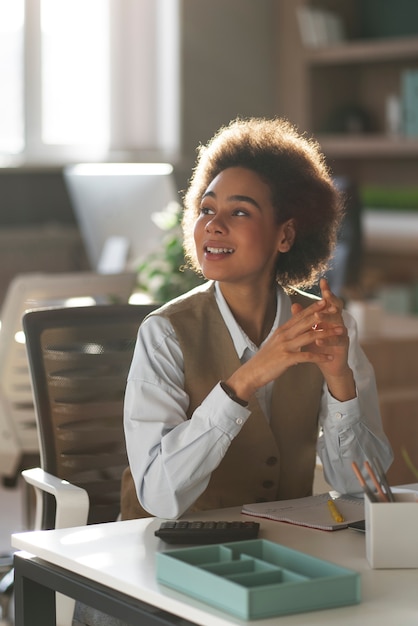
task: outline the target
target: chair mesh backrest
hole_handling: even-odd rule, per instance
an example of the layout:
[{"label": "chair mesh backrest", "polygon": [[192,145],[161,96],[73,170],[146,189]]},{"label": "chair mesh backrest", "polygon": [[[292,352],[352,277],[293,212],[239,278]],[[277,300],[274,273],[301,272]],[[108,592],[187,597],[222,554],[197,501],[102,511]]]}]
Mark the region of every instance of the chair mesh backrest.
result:
[{"label": "chair mesh backrest", "polygon": [[[121,476],[127,464],[123,426],[123,402],[127,376],[131,361],[138,328],[142,320],[157,305],[130,305],[129,304],[35,310],[26,312],[23,321],[40,441],[41,465],[44,470],[85,489],[89,493],[90,509],[88,524],[115,520],[120,510],[120,486]],[[43,528],[50,528],[54,526],[55,507],[50,498],[45,495]]]},{"label": "chair mesh backrest", "polygon": [[69,299],[88,298],[93,303],[109,304],[118,303],[127,303],[136,283],[136,273],[126,272],[114,274],[102,274],[82,271],[78,272],[50,273],[34,272],[19,274],[10,282],[1,308],[0,355],[0,476],[5,477],[12,485],[22,470],[39,464],[39,448],[30,377],[25,346],[17,340],[22,330],[22,316],[27,309],[34,309],[63,306]]}]

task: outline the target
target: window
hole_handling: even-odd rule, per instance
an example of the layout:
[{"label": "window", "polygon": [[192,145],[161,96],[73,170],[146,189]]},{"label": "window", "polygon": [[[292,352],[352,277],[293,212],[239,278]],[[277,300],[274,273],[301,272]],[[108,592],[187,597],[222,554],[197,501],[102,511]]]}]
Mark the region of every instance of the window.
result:
[{"label": "window", "polygon": [[109,121],[109,74],[108,69],[110,65],[109,50],[109,19],[108,2],[99,0],[41,0],[41,34],[42,140],[45,144],[77,144],[108,145]]},{"label": "window", "polygon": [[133,160],[140,154],[142,158],[168,158],[177,154],[179,139],[179,34],[178,0],[0,0],[0,77],[3,95],[0,101],[0,156],[4,163],[70,162],[80,160]]},{"label": "window", "polygon": [[0,83],[2,87],[2,96],[0,100],[0,152],[14,154],[23,150],[24,143],[23,108],[23,43],[24,9],[23,0],[0,0]]}]

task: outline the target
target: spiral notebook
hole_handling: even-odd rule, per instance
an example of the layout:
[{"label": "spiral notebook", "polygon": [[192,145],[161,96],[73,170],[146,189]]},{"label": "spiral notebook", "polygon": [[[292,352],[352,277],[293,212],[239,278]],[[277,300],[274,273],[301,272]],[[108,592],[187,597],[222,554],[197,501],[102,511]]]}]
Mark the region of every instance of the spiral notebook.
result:
[{"label": "spiral notebook", "polygon": [[[345,528],[351,523],[364,520],[364,499],[345,495],[331,498],[329,493],[322,494],[296,499],[248,504],[244,505],[242,509],[243,514],[299,525],[322,530],[336,530]],[[333,500],[344,519],[342,522],[335,522],[328,506],[329,499]]]}]

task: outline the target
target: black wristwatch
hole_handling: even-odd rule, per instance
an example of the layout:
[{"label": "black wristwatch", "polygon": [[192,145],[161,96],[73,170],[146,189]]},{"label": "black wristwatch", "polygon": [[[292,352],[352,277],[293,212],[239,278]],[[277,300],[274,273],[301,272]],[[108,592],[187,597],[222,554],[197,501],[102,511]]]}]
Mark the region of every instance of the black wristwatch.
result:
[{"label": "black wristwatch", "polygon": [[248,402],[238,397],[235,393],[224,381],[220,381],[220,385],[224,392],[234,401],[240,405],[244,407],[248,407]]}]

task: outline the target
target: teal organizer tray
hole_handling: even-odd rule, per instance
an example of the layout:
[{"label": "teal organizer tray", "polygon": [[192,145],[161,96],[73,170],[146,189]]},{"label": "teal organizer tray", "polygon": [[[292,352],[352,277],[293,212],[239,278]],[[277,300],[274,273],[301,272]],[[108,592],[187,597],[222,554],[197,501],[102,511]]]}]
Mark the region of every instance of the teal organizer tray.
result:
[{"label": "teal organizer tray", "polygon": [[156,560],[157,581],[244,620],[259,619],[276,616],[344,606],[360,602],[360,575],[356,572],[267,540],[253,540],[178,549],[157,553]]}]

